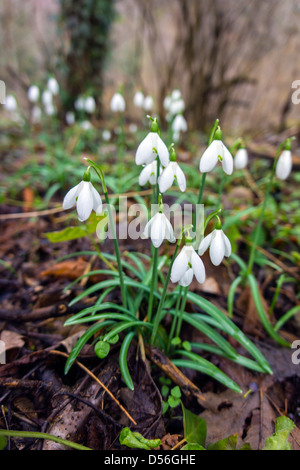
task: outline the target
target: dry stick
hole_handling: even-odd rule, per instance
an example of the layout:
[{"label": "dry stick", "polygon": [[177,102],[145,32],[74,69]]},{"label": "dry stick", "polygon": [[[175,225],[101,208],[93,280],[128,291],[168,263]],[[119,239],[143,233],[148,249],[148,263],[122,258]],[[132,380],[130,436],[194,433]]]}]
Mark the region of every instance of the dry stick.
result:
[{"label": "dry stick", "polygon": [[206,407],[203,403],[206,401],[198,387],[187,378],[172,362],[164,353],[157,348],[146,345],[146,352],[152,362],[157,366],[175,383],[179,386],[184,394],[188,396],[192,395],[198,398],[202,403],[202,406]]},{"label": "dry stick", "polygon": [[[103,388],[119,407],[126,415],[131,421],[134,425],[137,425],[136,421],[133,419],[129,413],[117,399],[103,383],[86,367],[81,363],[75,359],[75,363],[80,367],[98,383]],[[52,350],[48,351],[52,354],[59,355],[67,358],[70,356],[69,355],[60,351]]]}]

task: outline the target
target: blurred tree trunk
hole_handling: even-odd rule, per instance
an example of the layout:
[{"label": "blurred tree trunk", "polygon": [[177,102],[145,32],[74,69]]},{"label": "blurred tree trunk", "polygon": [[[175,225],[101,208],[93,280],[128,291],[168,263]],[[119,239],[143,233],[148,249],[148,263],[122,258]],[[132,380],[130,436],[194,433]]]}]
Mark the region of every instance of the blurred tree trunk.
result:
[{"label": "blurred tree trunk", "polygon": [[115,9],[114,0],[60,0],[61,10],[59,25],[62,40],[62,44],[59,63],[62,74],[65,78],[65,92],[63,98],[64,111],[68,111],[74,108],[74,103],[79,96],[83,94],[93,95],[96,101],[98,112],[101,110],[101,97],[103,89],[103,70],[105,65],[105,61],[109,47],[109,35],[112,23],[115,16]]}]

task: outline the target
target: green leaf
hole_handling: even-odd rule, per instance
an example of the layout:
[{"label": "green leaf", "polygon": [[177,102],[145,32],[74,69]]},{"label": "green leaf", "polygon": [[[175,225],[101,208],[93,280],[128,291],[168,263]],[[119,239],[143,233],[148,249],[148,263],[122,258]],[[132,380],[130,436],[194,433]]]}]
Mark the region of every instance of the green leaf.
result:
[{"label": "green leaf", "polygon": [[4,450],[5,449],[7,444],[7,440],[5,436],[0,436],[0,450]]},{"label": "green leaf", "polygon": [[171,395],[175,398],[180,398],[181,396],[181,391],[179,387],[180,386],[175,386],[175,387],[171,389]]},{"label": "green leaf", "polygon": [[229,450],[236,450],[237,444],[238,434],[235,434],[228,437],[218,441],[215,443],[207,446],[207,450],[222,450],[220,451]]},{"label": "green leaf", "polygon": [[167,385],[163,385],[161,389],[161,395],[165,397],[169,394],[169,387]]},{"label": "green leaf", "polygon": [[198,444],[194,443],[189,443],[187,444],[180,449],[183,450],[192,450],[190,451],[199,450],[207,450],[204,447]]},{"label": "green leaf", "polygon": [[[183,412],[183,416],[184,436],[188,443],[195,443],[201,446],[205,446],[206,434],[207,433],[206,424],[205,420],[185,408],[181,402]],[[188,450],[197,450],[197,449],[185,449]],[[203,449],[198,449],[199,450]]]},{"label": "green leaf", "polygon": [[109,343],[112,344],[116,344],[119,340],[119,335],[117,335],[113,336],[111,339],[110,337]]},{"label": "green leaf", "polygon": [[68,227],[60,231],[58,231],[50,232],[45,234],[48,240],[52,243],[57,243],[82,238],[88,235],[88,230],[84,227]]},{"label": "green leaf", "polygon": [[165,414],[169,407],[168,403],[164,401],[162,403],[163,407],[162,405],[162,414]]},{"label": "green leaf", "polygon": [[285,416],[281,416],[277,418],[275,428],[275,432],[273,435],[266,439],[264,449],[262,450],[291,450],[291,446],[289,442],[288,443],[288,438],[292,430],[296,427],[293,421]]},{"label": "green leaf", "polygon": [[176,337],[171,340],[171,344],[174,346],[176,346],[181,344],[181,339],[178,337]]},{"label": "green leaf", "polygon": [[192,347],[190,342],[188,341],[184,341],[182,344],[182,346],[185,350],[190,351],[192,350]]},{"label": "green leaf", "polygon": [[97,356],[101,359],[106,358],[109,353],[110,349],[110,345],[108,342],[102,341],[98,341],[96,344],[94,349]]},{"label": "green leaf", "polygon": [[143,437],[140,433],[134,432],[133,432],[127,427],[125,427],[121,432],[119,440],[120,440],[121,445],[124,445],[130,448],[135,448],[139,449],[150,450],[153,448],[160,446],[161,442],[160,439],[149,440]]}]

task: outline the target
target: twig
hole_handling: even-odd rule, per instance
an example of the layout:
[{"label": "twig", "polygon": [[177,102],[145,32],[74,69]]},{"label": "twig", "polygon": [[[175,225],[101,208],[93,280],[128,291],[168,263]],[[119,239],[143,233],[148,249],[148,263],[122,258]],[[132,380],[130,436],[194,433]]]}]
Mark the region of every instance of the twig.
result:
[{"label": "twig", "polygon": [[[133,419],[129,413],[118,400],[112,393],[87,367],[86,368],[83,364],[76,360],[75,363],[94,379],[108,394],[118,406],[126,415],[131,421],[134,425],[137,425],[136,421]],[[65,353],[60,351],[54,350],[52,350],[48,351],[52,354],[59,355],[68,358],[68,354]]]}]

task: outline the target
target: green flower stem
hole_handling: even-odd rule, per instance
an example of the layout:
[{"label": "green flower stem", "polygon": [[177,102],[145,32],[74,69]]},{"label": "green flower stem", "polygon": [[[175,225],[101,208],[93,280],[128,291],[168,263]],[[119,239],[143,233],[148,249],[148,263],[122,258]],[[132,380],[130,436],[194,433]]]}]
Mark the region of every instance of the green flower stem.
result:
[{"label": "green flower stem", "polygon": [[124,152],[124,114],[125,113],[121,112],[119,114],[119,131],[120,131],[118,135],[118,155],[119,171],[122,164],[122,159]]},{"label": "green flower stem", "polygon": [[172,338],[173,340],[176,325],[178,318],[178,314],[179,306],[182,294],[182,286],[179,286],[179,292],[177,298],[175,309],[175,314],[172,319],[172,323],[168,341],[167,349],[167,353],[169,352],[171,344]]},{"label": "green flower stem", "polygon": [[224,190],[226,175],[225,173],[222,169],[222,172],[219,184],[218,197],[217,207],[219,207],[221,206],[223,190]]},{"label": "green flower stem", "polygon": [[171,274],[172,267],[178,252],[179,246],[181,242],[181,239],[179,239],[176,246],[175,250],[170,263],[168,272],[165,281],[162,294],[160,300],[155,318],[154,323],[153,329],[150,341],[150,344],[153,345],[157,334],[161,319],[161,313],[164,303]]},{"label": "green flower stem", "polygon": [[113,241],[115,250],[116,257],[119,275],[123,307],[127,308],[126,290],[124,282],[124,277],[123,272],[119,247],[118,241],[116,233],[116,229],[111,209],[110,204],[110,203],[107,191],[104,194],[105,200],[107,205],[109,220],[112,232]]},{"label": "green flower stem", "polygon": [[183,318],[183,314],[185,309],[187,299],[188,289],[189,291],[189,286],[188,286],[184,288],[184,292],[182,298],[180,312],[176,330],[176,337],[179,337],[180,335],[182,323]]},{"label": "green flower stem", "polygon": [[152,261],[152,278],[150,291],[148,307],[148,312],[147,317],[149,322],[151,322],[152,316],[154,293],[156,291],[157,283],[157,271],[158,257],[158,253],[159,249],[158,248],[154,248],[153,256]]},{"label": "green flower stem", "polygon": [[9,437],[24,438],[43,439],[50,440],[77,450],[92,450],[92,449],[76,443],[69,441],[63,439],[46,433],[36,432],[23,431],[5,430],[0,430],[0,436]]}]

